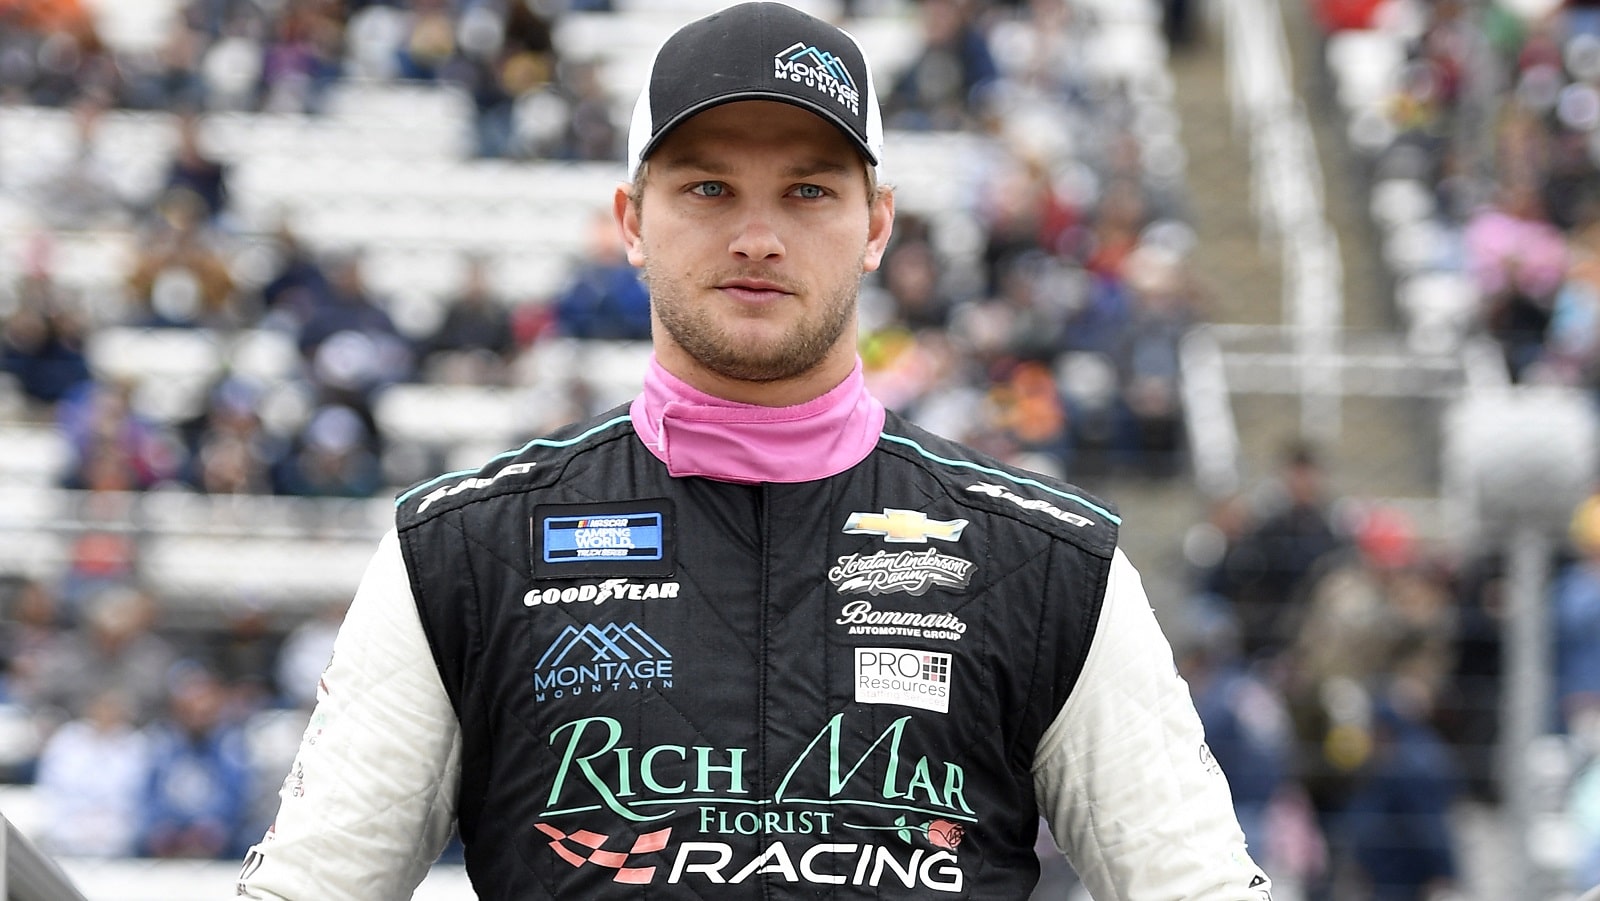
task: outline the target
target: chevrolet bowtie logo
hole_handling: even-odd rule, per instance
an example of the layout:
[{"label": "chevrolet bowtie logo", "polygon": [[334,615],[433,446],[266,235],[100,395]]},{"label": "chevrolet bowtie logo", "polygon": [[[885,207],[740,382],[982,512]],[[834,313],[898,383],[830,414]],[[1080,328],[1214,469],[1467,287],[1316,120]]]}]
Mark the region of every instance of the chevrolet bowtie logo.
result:
[{"label": "chevrolet bowtie logo", "polygon": [[926,543],[931,537],[951,542],[958,540],[968,521],[964,519],[945,521],[930,519],[920,511],[885,508],[882,514],[852,513],[843,528],[843,533],[877,535],[892,543]]}]

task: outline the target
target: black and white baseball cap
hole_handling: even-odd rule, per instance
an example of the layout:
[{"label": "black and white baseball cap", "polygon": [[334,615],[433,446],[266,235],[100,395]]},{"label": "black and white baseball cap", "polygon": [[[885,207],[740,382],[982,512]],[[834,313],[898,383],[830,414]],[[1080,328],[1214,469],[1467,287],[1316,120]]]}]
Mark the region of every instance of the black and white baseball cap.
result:
[{"label": "black and white baseball cap", "polygon": [[671,130],[696,114],[725,103],[747,100],[767,100],[787,103],[815,113],[840,128],[872,166],[882,159],[883,133],[881,114],[867,59],[857,39],[837,27],[781,2],[752,2],[736,5],[687,24],[671,36],[657,53],[648,82],[635,107],[629,131],[629,180]]}]

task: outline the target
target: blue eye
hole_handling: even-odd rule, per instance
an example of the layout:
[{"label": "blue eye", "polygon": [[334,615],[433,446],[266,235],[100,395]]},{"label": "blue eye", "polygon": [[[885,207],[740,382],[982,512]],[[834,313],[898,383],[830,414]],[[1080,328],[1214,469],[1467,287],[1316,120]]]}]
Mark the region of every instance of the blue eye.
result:
[{"label": "blue eye", "polygon": [[695,184],[691,189],[691,192],[708,197],[720,197],[727,191],[726,186],[719,182],[709,181]]},{"label": "blue eye", "polygon": [[797,187],[796,192],[800,197],[808,199],[816,199],[825,196],[825,190],[819,186],[812,184],[805,184]]}]

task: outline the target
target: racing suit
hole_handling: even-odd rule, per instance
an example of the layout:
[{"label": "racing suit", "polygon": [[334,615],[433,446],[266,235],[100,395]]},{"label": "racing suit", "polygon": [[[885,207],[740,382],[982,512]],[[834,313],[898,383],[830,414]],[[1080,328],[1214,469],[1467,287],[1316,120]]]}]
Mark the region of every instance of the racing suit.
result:
[{"label": "racing suit", "polygon": [[482,898],[684,897],[1026,898],[1038,878],[1033,839],[1042,814],[1085,885],[1098,900],[1264,901],[1270,885],[1248,855],[1221,775],[1133,568],[1116,547],[1116,513],[1070,486],[990,460],[887,413],[865,390],[860,368],[830,393],[798,408],[753,408],[702,395],[653,364],[634,404],[506,453],[475,473],[453,473],[407,491],[349,610],[273,829],[246,861],[239,894],[269,899],[406,897],[458,823],[474,888]]}]

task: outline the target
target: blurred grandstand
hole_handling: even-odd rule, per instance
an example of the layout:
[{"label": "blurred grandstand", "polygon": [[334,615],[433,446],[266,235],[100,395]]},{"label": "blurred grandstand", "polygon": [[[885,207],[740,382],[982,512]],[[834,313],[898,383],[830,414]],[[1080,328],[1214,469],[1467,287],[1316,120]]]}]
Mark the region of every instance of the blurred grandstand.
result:
[{"label": "blurred grandstand", "polygon": [[[877,64],[899,220],[887,260],[862,293],[862,354],[878,396],[931,428],[1120,501],[1131,524],[1124,542],[1146,576],[1253,840],[1287,899],[1571,899],[1600,877],[1600,504],[1579,504],[1594,487],[1593,403],[1600,362],[1600,11],[1550,2],[1179,0],[814,0],[796,4],[847,25]],[[216,897],[271,817],[338,620],[402,487],[468,465],[632,395],[649,350],[645,300],[606,221],[629,110],[657,43],[715,0],[0,0],[0,654],[0,811],[60,861],[90,897]],[[464,882],[446,861],[417,897],[459,897]],[[1048,852],[1041,897],[1066,897],[1074,880]]]}]

